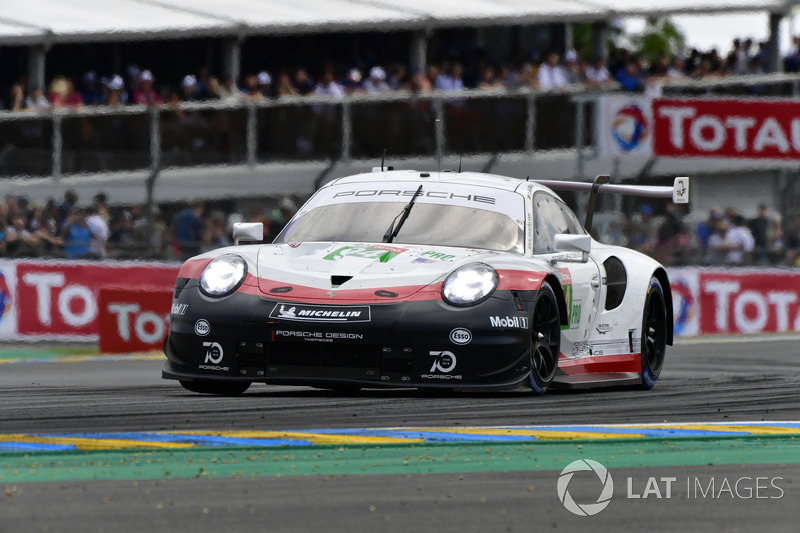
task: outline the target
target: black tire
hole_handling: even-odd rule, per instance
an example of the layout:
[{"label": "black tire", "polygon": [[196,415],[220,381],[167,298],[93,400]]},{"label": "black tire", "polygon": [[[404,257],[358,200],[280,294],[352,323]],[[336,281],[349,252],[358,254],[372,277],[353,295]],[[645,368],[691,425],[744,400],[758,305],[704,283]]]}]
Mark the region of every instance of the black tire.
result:
[{"label": "black tire", "polygon": [[244,381],[227,381],[205,380],[180,380],[180,384],[187,390],[192,392],[225,396],[237,396],[243,393],[250,387],[251,383]]},{"label": "black tire", "polygon": [[557,370],[560,351],[561,332],[557,300],[555,293],[552,288],[547,282],[543,282],[538,292],[531,323],[531,329],[532,339],[530,357],[531,370],[529,381],[531,388],[535,394],[544,394],[552,382]]},{"label": "black tire", "polygon": [[665,358],[667,331],[667,315],[665,299],[662,286],[654,275],[650,280],[643,310],[641,347],[642,387],[646,389],[651,389],[659,378]]}]

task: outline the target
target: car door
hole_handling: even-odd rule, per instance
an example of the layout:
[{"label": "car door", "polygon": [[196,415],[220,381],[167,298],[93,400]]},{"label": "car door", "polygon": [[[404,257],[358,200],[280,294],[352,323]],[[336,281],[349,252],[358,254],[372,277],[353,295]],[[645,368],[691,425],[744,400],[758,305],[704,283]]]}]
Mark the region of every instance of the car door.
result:
[{"label": "car door", "polygon": [[[569,322],[567,326],[562,326],[562,341],[561,352],[566,356],[572,358],[582,357],[590,355],[588,341],[597,312],[600,283],[600,271],[595,261],[589,256],[589,261],[585,263],[569,261],[556,261],[554,265],[559,273],[566,300]],[[534,254],[546,256],[555,254],[554,240],[556,234],[586,234],[575,216],[564,203],[549,193],[539,191],[533,197],[534,229]]]}]

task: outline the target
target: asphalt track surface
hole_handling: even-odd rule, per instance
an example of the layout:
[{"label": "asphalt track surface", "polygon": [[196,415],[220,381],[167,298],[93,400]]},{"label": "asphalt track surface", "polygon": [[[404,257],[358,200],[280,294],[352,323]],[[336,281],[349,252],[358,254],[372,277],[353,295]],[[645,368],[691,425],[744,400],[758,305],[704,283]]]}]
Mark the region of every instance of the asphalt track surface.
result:
[{"label": "asphalt track surface", "polygon": [[[608,509],[593,517],[576,517],[565,510],[555,493],[559,470],[396,474],[175,479],[128,479],[0,484],[0,531],[217,531],[221,529],[271,531],[529,531],[546,528],[567,531],[623,531],[644,529],[652,531],[797,531],[800,518],[800,445],[767,464],[749,464],[745,453],[740,464],[614,468],[614,497]],[[78,362],[0,364],[0,433],[38,433],[260,429],[269,430],[339,428],[500,426],[683,422],[800,421],[800,337],[782,339],[755,337],[684,343],[670,349],[662,378],[652,391],[621,389],[586,392],[551,392],[540,398],[521,392],[493,393],[432,393],[398,390],[341,394],[311,389],[255,385],[241,398],[223,398],[186,393],[176,382],[160,380],[161,361],[155,359]],[[782,476],[780,498],[774,489],[760,498],[698,496],[693,480],[722,482],[748,478],[745,484]],[[676,477],[676,489],[671,498],[630,498],[626,478],[632,478],[633,492],[641,494],[651,478]],[[598,479],[576,476],[569,492],[592,491]],[[563,465],[577,458],[565,453]]]}]

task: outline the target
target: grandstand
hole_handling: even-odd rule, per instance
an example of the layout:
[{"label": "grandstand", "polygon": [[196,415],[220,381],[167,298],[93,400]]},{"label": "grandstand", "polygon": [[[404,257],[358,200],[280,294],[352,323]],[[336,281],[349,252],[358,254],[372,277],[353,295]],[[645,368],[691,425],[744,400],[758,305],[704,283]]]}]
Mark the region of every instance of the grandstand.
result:
[{"label": "grandstand", "polygon": [[[756,160],[657,158],[650,160],[610,157],[598,151],[598,91],[580,88],[555,94],[532,88],[513,90],[470,90],[459,94],[483,128],[464,136],[461,121],[443,110],[455,96],[434,91],[428,94],[353,95],[337,100],[324,97],[289,97],[256,102],[194,102],[148,107],[57,109],[34,115],[23,112],[0,112],[0,172],[5,192],[36,198],[59,197],[70,187],[86,199],[102,188],[115,203],[139,203],[147,200],[146,178],[158,174],[154,202],[185,201],[189,189],[195,198],[307,195],[327,179],[372,168],[385,147],[394,166],[430,168],[455,166],[458,153],[465,152],[464,168],[520,176],[532,174],[542,178],[576,178],[611,172],[615,180],[658,179],[676,175],[703,176],[695,182],[695,218],[702,218],[712,203],[731,204],[748,213],[761,201],[788,216],[795,207],[785,206],[786,193],[793,190],[796,164],[790,160]],[[185,74],[206,68],[235,80],[264,68],[279,70],[282,60],[293,65],[317,61],[320,69],[329,55],[359,55],[372,50],[374,62],[385,64],[398,57],[412,69],[423,69],[430,59],[463,42],[479,43],[491,54],[505,58],[515,47],[571,50],[574,24],[591,24],[593,51],[603,57],[609,23],[618,18],[749,11],[768,12],[771,30],[767,61],[771,75],[722,80],[676,81],[664,85],[672,96],[708,93],[746,94],[754,87],[768,87],[773,95],[798,95],[798,76],[779,74],[778,33],[782,19],[792,14],[796,0],[622,0],[464,1],[349,0],[281,2],[276,0],[219,2],[210,0],[121,0],[113,2],[35,0],[6,6],[0,20],[0,89],[21,78],[29,87],[44,87],[58,73],[78,76],[98,63],[108,65],[107,74],[122,72],[132,61],[151,68],[156,79],[177,86]],[[174,126],[185,116],[221,118],[229,126],[224,153],[173,143]],[[319,109],[328,109],[330,120],[306,150],[294,149],[305,141],[303,126]],[[417,122],[398,124],[394,118],[423,101],[432,111]],[[18,151],[10,130],[38,131],[37,143]],[[93,132],[106,132],[89,147],[75,140]],[[556,106],[565,119],[554,125],[544,112]],[[416,145],[400,142],[402,135],[420,140]],[[750,186],[756,178],[762,186],[755,190]],[[728,197],[710,193],[723,189]],[[507,145],[490,142],[508,138]]]}]

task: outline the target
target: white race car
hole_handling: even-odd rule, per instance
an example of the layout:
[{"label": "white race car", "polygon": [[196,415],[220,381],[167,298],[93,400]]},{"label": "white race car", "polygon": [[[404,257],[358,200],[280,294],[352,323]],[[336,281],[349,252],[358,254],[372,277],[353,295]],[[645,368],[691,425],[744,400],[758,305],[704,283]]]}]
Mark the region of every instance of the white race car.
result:
[{"label": "white race car", "polygon": [[[663,367],[666,346],[672,343],[672,305],[667,271],[653,259],[629,249],[594,242],[578,218],[550,188],[592,191],[586,225],[590,225],[597,192],[673,197],[673,201],[688,202],[688,178],[677,178],[673,187],[608,185],[606,176],[592,183],[528,181],[478,173],[383,171],[336,179],[319,190],[296,214],[272,244],[225,247],[190,259],[181,267],[174,294],[163,377],[178,380],[189,391],[239,395],[255,382],[349,389],[383,387],[444,388],[512,388],[525,383],[538,395],[552,386],[579,387],[629,384],[652,388]],[[262,239],[261,224],[238,224],[233,228],[236,241]]]}]

